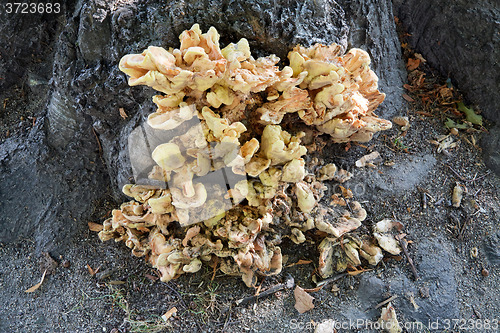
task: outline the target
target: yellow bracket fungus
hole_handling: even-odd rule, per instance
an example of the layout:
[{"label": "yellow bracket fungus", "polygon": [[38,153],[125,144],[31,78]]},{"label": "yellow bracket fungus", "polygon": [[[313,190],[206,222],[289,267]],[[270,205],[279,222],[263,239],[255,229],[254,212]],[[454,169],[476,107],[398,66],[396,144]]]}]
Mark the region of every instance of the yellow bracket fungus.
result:
[{"label": "yellow bracket fungus", "polygon": [[[329,134],[332,142],[369,141],[376,132],[391,128],[391,123],[376,116],[373,112],[386,96],[377,89],[379,79],[369,67],[370,59],[367,52],[356,48],[342,55],[340,46],[316,44],[310,47],[296,46],[288,55],[289,65],[281,69],[275,65],[281,60],[274,55],[255,59],[245,38],[220,50],[218,32],[212,27],[204,34],[197,23],[180,35],[180,47],[176,49],[151,46],[139,54],[124,55],[118,67],[129,76],[129,86],[146,85],[162,93],[152,98],[158,109],[148,117],[148,124],[155,130],[170,134],[171,139],[152,148],[152,160],[157,164],[148,170],[150,179],[165,181],[168,189],[147,185],[125,185],[122,192],[135,200],[124,204],[105,221],[99,235],[101,240],[124,241],[136,256],[145,256],[160,273],[165,282],[185,274],[199,271],[203,263],[218,257],[222,258],[220,268],[225,274],[240,275],[247,286],[255,285],[258,275],[275,275],[282,271],[282,257],[279,245],[281,236],[289,237],[296,245],[307,240],[308,230],[316,229],[329,234],[319,245],[320,252],[319,273],[324,278],[351,265],[358,266],[363,259],[375,266],[382,258],[382,249],[395,254],[399,250],[388,232],[375,230],[376,241],[370,237],[359,239],[351,234],[366,217],[366,211],[350,197],[337,197],[336,206],[328,209],[318,202],[324,195],[323,181],[347,181],[353,174],[329,164],[318,169],[303,156],[309,151],[300,141],[307,134],[296,130],[294,123],[314,134],[308,141],[315,140],[316,135]],[[277,236],[278,229],[289,234]]]}]

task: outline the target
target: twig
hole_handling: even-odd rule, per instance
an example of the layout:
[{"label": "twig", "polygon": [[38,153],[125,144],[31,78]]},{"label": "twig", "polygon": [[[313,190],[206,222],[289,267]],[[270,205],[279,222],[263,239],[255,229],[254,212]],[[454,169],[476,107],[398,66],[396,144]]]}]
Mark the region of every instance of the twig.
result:
[{"label": "twig", "polygon": [[463,238],[463,234],[467,225],[470,221],[473,218],[470,216],[468,216],[465,220],[460,229],[459,232],[458,238],[461,239]]},{"label": "twig", "polygon": [[317,287],[323,286],[331,282],[334,282],[348,275],[348,273],[342,273],[335,276],[324,280],[317,283],[316,284]]},{"label": "twig", "polygon": [[416,281],[417,280],[419,279],[419,277],[418,273],[414,265],[413,261],[409,255],[407,247],[407,242],[403,237],[405,236],[402,234],[395,236],[395,239],[398,240],[409,263],[413,274]]},{"label": "twig", "polygon": [[294,280],[290,275],[285,283],[281,283],[270,288],[266,290],[259,294],[243,298],[236,301],[235,300],[235,305],[237,306],[244,305],[262,298],[264,298],[275,293],[284,289],[291,289],[294,285]]},{"label": "twig", "polygon": [[377,309],[390,302],[398,298],[398,296],[396,295],[394,295],[389,298],[377,304],[374,308],[375,309]]},{"label": "twig", "polygon": [[100,141],[94,128],[95,127],[92,127],[92,131],[95,137],[98,144],[99,152],[101,155],[102,153],[102,147]]},{"label": "twig", "polygon": [[475,179],[476,181],[484,178],[490,174],[491,172],[491,170],[488,170],[484,175]]},{"label": "twig", "polygon": [[480,313],[478,312],[474,306],[472,306],[474,314],[475,314],[478,319],[481,319],[482,317]]},{"label": "twig", "polygon": [[230,303],[228,314],[224,323],[224,325],[222,331],[225,331],[228,324],[231,318],[231,306],[232,306]]},{"label": "twig", "polygon": [[467,178],[466,178],[462,176],[449,165],[447,164],[445,165],[461,180],[465,182],[471,182],[475,185],[475,181],[482,179],[488,176],[491,172],[489,169],[483,176],[480,177],[477,177],[477,172],[475,175],[473,179]]},{"label": "twig", "polygon": [[446,165],[460,180],[465,181],[466,181],[466,179],[453,169],[450,165],[446,164]]},{"label": "twig", "polygon": [[422,208],[425,209],[427,208],[427,194],[425,192],[421,192],[422,204]]}]

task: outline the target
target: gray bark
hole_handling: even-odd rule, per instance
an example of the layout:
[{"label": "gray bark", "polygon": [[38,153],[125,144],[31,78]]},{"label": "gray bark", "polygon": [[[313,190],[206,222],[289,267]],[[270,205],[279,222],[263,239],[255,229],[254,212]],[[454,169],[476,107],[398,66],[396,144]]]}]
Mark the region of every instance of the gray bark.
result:
[{"label": "gray bark", "polygon": [[500,6],[498,1],[489,0],[477,2],[462,0],[453,1],[439,0],[393,0],[396,13],[411,35],[410,39],[411,45],[427,59],[431,65],[439,70],[443,75],[451,78],[454,85],[462,91],[469,102],[477,105],[485,117],[497,124],[490,134],[482,141],[485,163],[500,176],[500,29]]},{"label": "gray bark", "polygon": [[[62,250],[75,234],[86,229],[85,221],[100,218],[105,200],[120,202],[126,198],[119,191],[123,184],[130,182],[131,173],[126,144],[128,135],[153,109],[151,98],[153,90],[143,87],[128,87],[126,77],[118,68],[119,59],[127,53],[140,53],[150,45],[179,47],[178,34],[198,22],[204,32],[211,26],[216,27],[221,35],[221,46],[244,37],[248,39],[254,56],[276,53],[283,60],[291,48],[299,43],[307,46],[317,42],[328,44],[335,42],[345,47],[362,47],[371,54],[373,66],[380,79],[381,90],[388,95],[378,113],[386,118],[402,110],[401,88],[405,74],[393,20],[391,1],[185,1],[170,1],[166,7],[153,1],[143,1],[111,8],[105,0],[87,0],[66,8],[62,14],[50,17],[26,15],[16,29],[8,25],[13,19],[3,15],[0,33],[16,33],[18,38],[2,41],[1,50],[9,50],[16,58],[2,55],[0,70],[12,79],[1,83],[5,89],[22,80],[26,81],[29,73],[34,72],[47,82],[36,95],[36,88],[30,87],[34,98],[43,100],[43,107],[38,112],[36,126],[27,134],[12,137],[0,144],[0,168],[2,227],[0,231],[0,241],[10,241],[33,236],[40,250]],[[30,48],[40,48],[45,72],[29,63]],[[50,37],[46,44],[40,44],[33,30]],[[130,117],[125,120],[119,116],[119,108],[123,108]],[[26,67],[19,62],[27,60]],[[45,70],[51,66],[52,73]]]}]

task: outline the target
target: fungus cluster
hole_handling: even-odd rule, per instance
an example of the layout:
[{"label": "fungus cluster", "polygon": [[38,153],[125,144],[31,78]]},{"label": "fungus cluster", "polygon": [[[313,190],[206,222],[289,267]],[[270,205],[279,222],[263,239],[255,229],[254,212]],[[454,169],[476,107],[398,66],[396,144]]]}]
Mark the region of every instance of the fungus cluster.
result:
[{"label": "fungus cluster", "polygon": [[[329,180],[344,182],[353,175],[333,164],[317,165],[304,159],[308,150],[301,140],[308,136],[309,141],[322,134],[329,134],[332,142],[369,141],[375,132],[391,128],[391,123],[376,116],[373,112],[386,96],[377,89],[377,77],[369,67],[370,59],[365,51],[355,48],[342,55],[340,46],[316,44],[308,48],[297,46],[288,55],[290,65],[281,69],[276,65],[279,60],[275,55],[253,59],[246,38],[220,49],[218,32],[213,27],[203,34],[197,24],[180,34],[180,49],[149,46],[143,53],[123,56],[119,68],[129,76],[129,85],[147,85],[163,94],[152,97],[158,109],[147,118],[148,125],[158,131],[174,131],[175,137],[153,148],[152,157],[156,164],[149,172],[149,177],[167,183],[165,187],[136,184],[125,185],[123,192],[133,199],[114,211],[99,234],[101,240],[124,241],[135,256],[144,256],[161,274],[161,281],[168,281],[182,274],[197,272],[204,262],[218,265],[225,274],[240,275],[247,286],[256,285],[256,274],[273,275],[282,272],[282,255],[279,245],[285,236],[298,244],[304,242],[308,231],[315,229],[327,235],[320,245],[320,273],[324,277],[346,269],[347,264],[360,265],[360,256],[375,266],[383,256],[376,239],[352,234],[366,217],[366,211],[348,195],[337,195],[329,207],[319,204],[326,188],[323,182]],[[211,178],[224,180],[223,187],[219,181],[206,181]]]}]

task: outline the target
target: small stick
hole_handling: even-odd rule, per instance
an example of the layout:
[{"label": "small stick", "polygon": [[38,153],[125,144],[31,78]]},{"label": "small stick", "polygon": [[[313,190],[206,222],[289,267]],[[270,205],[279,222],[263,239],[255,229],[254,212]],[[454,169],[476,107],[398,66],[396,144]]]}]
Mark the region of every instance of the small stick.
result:
[{"label": "small stick", "polygon": [[398,240],[409,263],[413,274],[416,281],[417,280],[419,279],[419,277],[418,273],[414,265],[413,261],[409,255],[407,247],[407,242],[403,237],[405,236],[402,234],[395,236],[395,240],[396,238]]},{"label": "small stick", "polygon": [[325,285],[331,282],[334,282],[348,275],[348,273],[342,273],[335,276],[324,280],[317,283],[316,284],[317,287],[320,287]]},{"label": "small stick", "polygon": [[222,331],[225,331],[228,324],[231,318],[231,304],[229,308],[228,314],[224,323],[224,325]]},{"label": "small stick", "polygon": [[455,171],[451,166],[447,164],[447,167],[458,177],[463,181],[466,181],[466,179]]},{"label": "small stick", "polygon": [[285,283],[281,283],[270,288],[256,295],[251,296],[235,301],[236,306],[244,305],[251,302],[255,301],[259,299],[264,298],[275,293],[284,289],[290,289],[295,285],[293,277],[289,277]]},{"label": "small stick", "polygon": [[475,175],[473,179],[469,179],[462,176],[455,171],[450,165],[446,164],[447,167],[458,177],[462,180],[462,181],[475,183],[475,181],[482,179],[489,175],[491,172],[489,169],[484,175],[480,177],[475,177],[477,176],[477,172]]},{"label": "small stick", "polygon": [[468,216],[465,220],[461,227],[459,231],[459,237],[457,238],[461,239],[463,238],[463,234],[467,225],[470,221],[472,219],[471,216]]},{"label": "small stick", "polygon": [[101,155],[102,153],[102,149],[100,141],[94,128],[95,127],[92,127],[92,131],[95,137],[98,144],[99,152]]},{"label": "small stick", "polygon": [[474,313],[478,319],[481,319],[482,317],[480,313],[478,312],[474,306],[472,306]]},{"label": "small stick", "polygon": [[484,175],[475,179],[476,181],[484,178],[490,174],[491,172],[489,169]]},{"label": "small stick", "polygon": [[422,208],[425,209],[427,208],[427,194],[425,192],[421,192],[422,204]]},{"label": "small stick", "polygon": [[394,295],[384,301],[381,302],[377,304],[374,308],[375,309],[377,309],[390,302],[398,298],[398,296],[396,295]]}]

